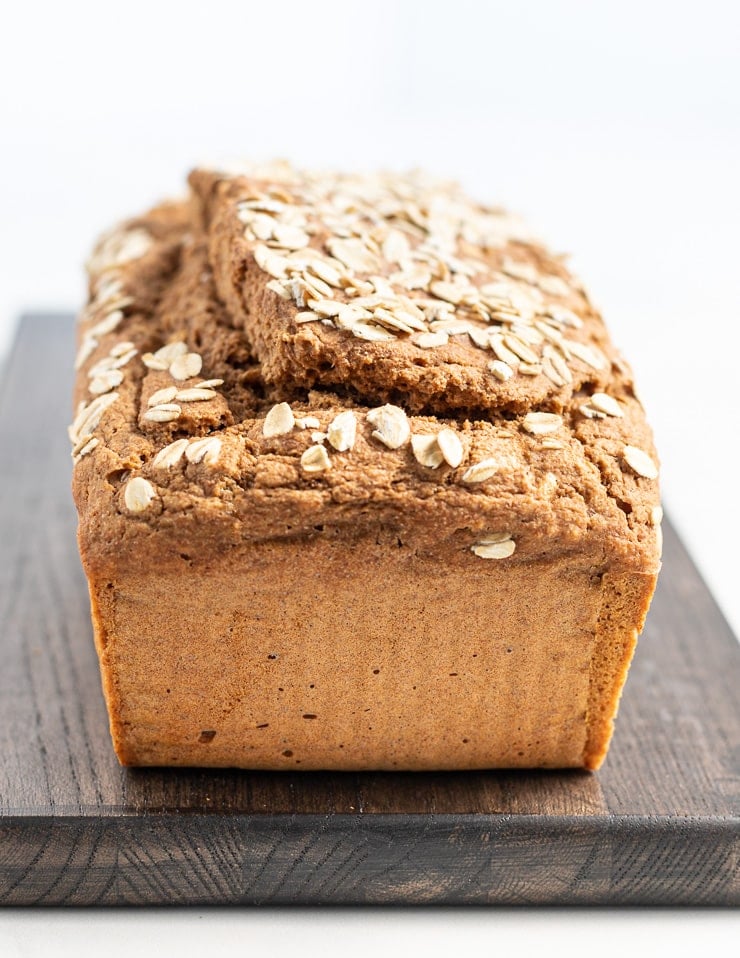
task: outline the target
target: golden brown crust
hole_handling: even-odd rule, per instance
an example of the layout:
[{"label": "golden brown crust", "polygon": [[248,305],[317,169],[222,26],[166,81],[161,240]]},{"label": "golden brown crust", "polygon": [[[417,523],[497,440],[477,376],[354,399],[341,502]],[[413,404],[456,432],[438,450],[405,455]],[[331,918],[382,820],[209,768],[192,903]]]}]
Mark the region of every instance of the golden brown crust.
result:
[{"label": "golden brown crust", "polygon": [[590,664],[587,714],[587,737],[583,755],[583,765],[590,770],[598,769],[605,759],[613,731],[621,694],[639,634],[642,630],[657,578],[657,574],[607,573],[602,577],[602,591],[596,635],[596,641]]},{"label": "golden brown crust", "polygon": [[[592,392],[604,388],[611,379],[610,362],[619,360],[600,318],[562,262],[537,243],[522,241],[519,225],[504,213],[472,203],[455,187],[428,184],[423,178],[408,177],[401,192],[398,177],[305,176],[277,171],[278,181],[265,180],[263,172],[235,178],[200,170],[190,175],[218,292],[234,320],[241,323],[262,364],[265,380],[291,388],[336,385],[371,403],[398,402],[408,410],[436,412],[547,409],[560,410],[579,389]],[[273,210],[275,221],[300,222],[308,245],[298,249],[283,249],[275,239],[263,241],[263,207]],[[311,314],[313,297],[325,308],[360,304],[370,318],[356,326],[338,328],[343,316],[310,322],[296,321]],[[342,254],[341,243],[358,244],[360,258],[356,270],[336,258]],[[393,318],[412,323],[411,310],[419,323],[407,332],[393,325]],[[486,239],[471,243],[466,228],[473,222]],[[441,346],[421,346],[430,334],[448,338]],[[329,268],[340,277],[334,286],[319,282]],[[407,253],[394,254],[392,240],[401,237]],[[388,337],[379,343],[362,337],[373,333]],[[274,211],[278,195],[289,202]],[[496,359],[500,363],[498,375],[489,367]],[[494,336],[496,348],[480,339]],[[361,269],[363,251],[369,260]]]},{"label": "golden brown crust", "polygon": [[[342,600],[362,622],[377,625],[376,645],[404,643],[407,678],[427,662],[423,631],[447,615],[452,657],[458,662],[469,645],[483,648],[491,627],[470,602],[496,617],[496,630],[509,642],[532,636],[527,676],[555,661],[566,698],[547,719],[561,727],[516,749],[503,691],[484,692],[485,678],[505,667],[492,653],[466,665],[473,698],[455,705],[454,734],[418,713],[448,688],[431,681],[422,698],[405,696],[399,684],[383,685],[378,700],[417,733],[418,753],[388,744],[385,725],[333,748],[302,718],[289,734],[304,767],[477,767],[524,764],[597,766],[605,755],[618,698],[659,567],[659,512],[653,441],[627,368],[579,287],[557,288],[583,324],[571,332],[609,360],[601,370],[574,359],[570,382],[558,386],[541,372],[500,381],[470,373],[494,355],[453,335],[455,354],[424,349],[425,366],[407,363],[412,335],[377,344],[315,321],[321,357],[333,371],[317,380],[296,367],[294,308],[278,295],[227,222],[249,182],[202,173],[195,176],[193,202],[161,206],[103,239],[91,260],[91,302],[81,316],[73,439],[80,548],[90,583],[97,639],[116,747],[126,763],[287,765],[275,743],[246,755],[235,746],[248,725],[219,726],[212,741],[198,741],[204,720],[194,701],[177,700],[176,715],[191,714],[179,732],[174,710],[150,710],[172,684],[174,674],[158,664],[186,640],[191,652],[169,666],[194,689],[204,682],[202,656],[193,643],[212,650],[225,641],[229,626],[204,625],[196,642],[181,618],[203,608],[205,624],[228,606],[235,622],[249,616],[255,602],[227,595],[227,582],[263,602],[255,642],[273,633],[266,619],[314,609],[320,642],[334,643],[350,609],[323,609],[334,591],[326,576],[342,568]],[[525,585],[535,580],[563,590],[567,568],[568,602],[580,602],[585,642],[573,635],[569,609],[555,613]],[[483,720],[480,696],[486,697],[485,722],[500,723],[479,740],[478,750],[458,751],[462,729]],[[521,254],[563,278],[568,274],[539,248],[519,243]],[[242,271],[250,256],[252,279],[238,291],[222,264],[229,255]],[[230,684],[249,683],[250,668],[262,668],[248,649]],[[159,653],[145,644],[155,621],[181,622],[162,629]],[[336,688],[352,696],[361,676],[350,669]],[[384,595],[395,581],[397,608],[383,619]],[[403,575],[429,596],[418,609]],[[349,736],[351,720],[339,710],[333,720]],[[278,584],[292,592],[289,605],[277,602]],[[390,424],[376,409],[394,398]],[[331,694],[321,701],[324,714],[338,706]],[[365,656],[352,629],[352,657]],[[313,583],[305,562],[309,554],[317,564]],[[275,692],[253,688],[254,703]],[[363,374],[349,382],[342,366]],[[452,591],[441,591],[441,570]],[[217,702],[227,693],[216,683]],[[522,609],[533,621],[522,627]]]}]

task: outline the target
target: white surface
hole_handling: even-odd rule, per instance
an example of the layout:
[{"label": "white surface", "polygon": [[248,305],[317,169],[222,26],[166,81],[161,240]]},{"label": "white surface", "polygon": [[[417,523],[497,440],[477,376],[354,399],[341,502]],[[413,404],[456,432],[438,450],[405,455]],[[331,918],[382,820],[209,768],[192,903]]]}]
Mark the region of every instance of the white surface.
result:
[{"label": "white surface", "polygon": [[[481,199],[500,201],[526,215],[556,248],[575,251],[574,262],[635,369],[663,458],[665,503],[738,634],[740,605],[735,556],[740,527],[734,471],[736,360],[740,314],[740,5],[729,2],[470,2],[321,2],[245,2],[100,4],[68,0],[64,3],[24,2],[4,12],[0,49],[0,354],[9,341],[15,316],[23,309],[73,309],[83,297],[82,264],[95,233],[163,196],[178,193],[188,167],[211,156],[287,156],[300,164],[404,168],[417,165],[457,177]],[[459,927],[472,942],[515,943],[523,928],[565,942],[568,929],[593,934],[594,916],[568,913],[394,913],[380,917],[348,912],[225,916],[221,913],[22,916],[0,926],[13,956],[39,954],[40,928],[50,930],[68,954],[95,929],[116,928],[121,938],[105,936],[107,955],[129,938],[151,954],[170,927],[186,953],[205,928],[229,942],[249,937],[272,944],[272,930],[281,929],[300,946],[304,935],[328,935],[328,949],[355,929],[394,930],[400,941],[455,943]],[[660,914],[607,919],[610,927],[668,946],[729,927],[726,917]]]},{"label": "white surface", "polygon": [[140,954],[182,958],[221,958],[232,955],[277,958],[374,958],[407,955],[417,958],[449,958],[457,955],[484,958],[494,955],[515,958],[571,956],[585,954],[614,958],[669,955],[673,958],[734,954],[740,932],[740,914],[727,911],[636,909],[625,912],[603,909],[380,909],[266,909],[149,910],[89,912],[0,912],[0,953],[5,958],[101,958],[131,958]]}]

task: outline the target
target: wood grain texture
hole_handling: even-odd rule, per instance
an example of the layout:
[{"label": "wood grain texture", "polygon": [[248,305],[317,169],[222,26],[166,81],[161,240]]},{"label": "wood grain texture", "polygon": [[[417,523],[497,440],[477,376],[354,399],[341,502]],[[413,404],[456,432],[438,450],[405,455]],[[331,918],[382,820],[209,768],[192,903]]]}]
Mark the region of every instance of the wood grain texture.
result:
[{"label": "wood grain texture", "polygon": [[121,769],[112,753],[91,632],[86,587],[76,552],[74,511],[69,492],[71,465],[65,428],[70,416],[72,321],[68,316],[25,319],[0,386],[0,900],[3,904],[340,903],[740,904],[740,649],[672,529],[668,525],[662,577],[623,697],[614,744],[601,772],[350,773],[280,773],[186,769]]}]

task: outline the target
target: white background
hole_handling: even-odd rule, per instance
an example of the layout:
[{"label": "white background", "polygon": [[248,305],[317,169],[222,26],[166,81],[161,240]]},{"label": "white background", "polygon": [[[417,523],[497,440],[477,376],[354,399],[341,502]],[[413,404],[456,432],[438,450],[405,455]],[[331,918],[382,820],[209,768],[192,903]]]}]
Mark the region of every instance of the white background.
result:
[{"label": "white background", "polygon": [[[521,211],[556,249],[570,251],[622,350],[634,365],[662,455],[665,505],[736,631],[740,634],[740,589],[736,588],[740,518],[736,450],[739,418],[735,398],[740,332],[740,5],[732,2],[537,0],[420,2],[284,0],[104,4],[71,1],[16,3],[0,25],[0,357],[7,347],[21,309],[76,309],[84,294],[81,265],[97,231],[163,197],[180,193],[188,167],[208,158],[285,156],[302,165],[403,169],[418,165],[460,179],[474,195]],[[115,939],[103,942],[109,956],[136,945],[145,955],[161,949],[166,926],[186,956],[208,935],[224,945],[284,941],[364,954],[359,943],[412,942],[430,954],[461,947],[509,948],[545,934],[557,953],[576,936],[596,949],[595,916],[608,929],[608,945],[652,940],[677,954],[728,931],[733,915],[519,912],[305,912],[248,913],[24,914],[0,918],[0,954],[10,957],[43,954],[43,937],[53,935],[56,955],[83,954],[86,940],[115,927]]]}]

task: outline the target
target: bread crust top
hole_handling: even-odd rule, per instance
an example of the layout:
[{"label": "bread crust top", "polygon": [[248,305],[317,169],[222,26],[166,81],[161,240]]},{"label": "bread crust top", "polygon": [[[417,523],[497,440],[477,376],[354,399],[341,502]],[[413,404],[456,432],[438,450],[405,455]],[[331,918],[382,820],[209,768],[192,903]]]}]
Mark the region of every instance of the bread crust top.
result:
[{"label": "bread crust top", "polygon": [[461,562],[486,560],[527,561],[557,552],[589,553],[596,570],[615,567],[655,573],[659,565],[659,505],[656,450],[628,366],[616,350],[598,313],[560,258],[551,255],[504,212],[473,204],[455,186],[432,184],[421,175],[364,177],[304,174],[280,166],[228,175],[222,171],[194,171],[188,199],[158,207],[101,238],[89,262],[90,296],[79,322],[75,420],[70,428],[75,464],[73,487],[80,516],[80,541],[86,563],[120,561],[121,553],[135,555],[152,535],[163,555],[197,541],[199,562],[255,542],[312,535],[380,535],[412,542],[431,557],[453,550]]}]

